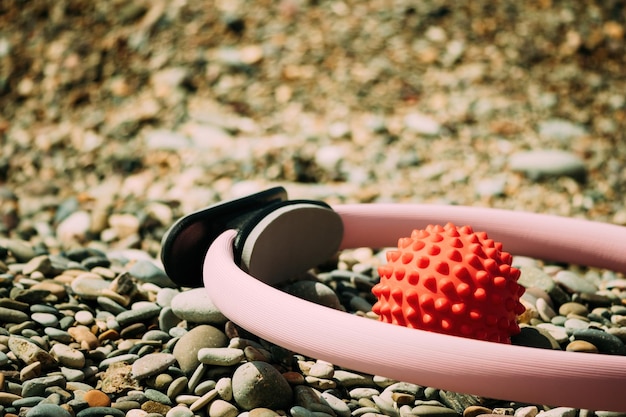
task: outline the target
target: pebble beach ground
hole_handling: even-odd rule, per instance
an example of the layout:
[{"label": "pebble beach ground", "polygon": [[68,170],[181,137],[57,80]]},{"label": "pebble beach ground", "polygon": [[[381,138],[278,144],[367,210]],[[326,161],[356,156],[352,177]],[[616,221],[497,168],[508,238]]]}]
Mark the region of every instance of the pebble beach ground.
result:
[{"label": "pebble beach ground", "polygon": [[[355,202],[436,203],[493,207],[561,215],[626,225],[626,151],[625,6],[623,2],[475,1],[463,6],[450,1],[236,1],[1,1],[0,5],[0,411],[7,416],[236,417],[246,413],[249,417],[466,416],[506,414],[522,417],[616,417],[617,413],[488,399],[353,372],[266,342],[236,326],[214,308],[202,290],[175,289],[158,262],[162,235],[176,218],[207,205],[282,184],[293,198],[321,199],[331,203]],[[621,273],[578,265],[554,265],[539,259],[515,257],[526,291],[521,335],[512,343],[546,348],[623,355],[626,350],[626,280]],[[385,256],[377,247],[346,251],[317,274],[318,284],[284,290],[369,318],[377,267]],[[271,382],[264,390],[253,385],[259,376]]]}]

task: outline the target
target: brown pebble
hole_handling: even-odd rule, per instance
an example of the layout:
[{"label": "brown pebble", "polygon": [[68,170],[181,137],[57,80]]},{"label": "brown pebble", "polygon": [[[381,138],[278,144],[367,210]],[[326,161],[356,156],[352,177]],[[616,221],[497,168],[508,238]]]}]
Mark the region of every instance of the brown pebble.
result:
[{"label": "brown pebble", "polygon": [[120,334],[122,338],[131,338],[138,337],[146,333],[146,326],[142,323],[135,323],[128,326],[121,330]]},{"label": "brown pebble", "polygon": [[305,377],[301,374],[297,372],[289,371],[291,372],[286,372],[282,374],[289,384],[294,385],[300,385],[305,383]]},{"label": "brown pebble", "polygon": [[84,400],[88,403],[90,407],[109,407],[111,404],[111,400],[108,395],[103,392],[99,390],[88,390],[84,395]]},{"label": "brown pebble", "polygon": [[5,392],[0,392],[0,405],[5,407],[9,407],[13,402],[17,400],[22,399],[22,397],[16,394]]},{"label": "brown pebble", "polygon": [[92,350],[99,346],[98,338],[92,333],[88,327],[81,325],[79,325],[74,327],[70,327],[67,331],[74,339],[76,341],[81,344],[81,348],[85,349]]},{"label": "brown pebble", "polygon": [[569,343],[566,348],[566,351],[577,352],[594,353],[598,353],[598,348],[591,343],[583,340],[576,340]]},{"label": "brown pebble", "polygon": [[141,409],[149,413],[157,413],[163,415],[163,416],[167,414],[167,413],[171,408],[171,407],[161,403],[152,400],[148,400],[141,405]]},{"label": "brown pebble", "polygon": [[46,290],[48,291],[59,299],[64,299],[67,294],[66,287],[59,283],[51,280],[47,280],[36,284],[30,287],[31,289],[42,290]]},{"label": "brown pebble", "polygon": [[463,417],[476,417],[480,415],[488,414],[492,414],[492,410],[486,407],[475,405],[466,408],[463,413]]},{"label": "brown pebble", "polygon": [[117,340],[120,338],[120,334],[115,330],[113,329],[109,329],[101,333],[98,337],[98,341],[101,342],[109,340]]},{"label": "brown pebble", "polygon": [[397,392],[393,392],[391,396],[394,402],[401,406],[402,405],[407,405],[412,404],[415,400],[415,396],[407,393]]}]

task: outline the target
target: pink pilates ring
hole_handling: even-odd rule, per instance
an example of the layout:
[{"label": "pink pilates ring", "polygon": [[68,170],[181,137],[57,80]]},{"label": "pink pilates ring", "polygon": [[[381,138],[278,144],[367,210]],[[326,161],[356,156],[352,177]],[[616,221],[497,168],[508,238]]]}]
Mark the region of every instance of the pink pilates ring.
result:
[{"label": "pink pilates ring", "polygon": [[[237,230],[226,230],[218,236],[207,251],[203,266],[204,283],[214,303],[229,319],[258,336],[295,352],[330,362],[344,368],[426,386],[498,399],[595,410],[626,411],[626,356],[565,352],[501,344],[445,335],[388,324],[327,308],[289,295],[271,286],[271,279],[261,281],[242,270],[235,261],[233,242],[237,236]],[[605,268],[626,273],[626,227],[555,216],[473,207],[427,205],[356,204],[333,206],[343,222],[342,249],[361,247],[377,248],[395,246],[399,237],[430,224],[445,224],[449,222],[488,232],[490,238],[502,242],[507,252],[543,259]]]}]

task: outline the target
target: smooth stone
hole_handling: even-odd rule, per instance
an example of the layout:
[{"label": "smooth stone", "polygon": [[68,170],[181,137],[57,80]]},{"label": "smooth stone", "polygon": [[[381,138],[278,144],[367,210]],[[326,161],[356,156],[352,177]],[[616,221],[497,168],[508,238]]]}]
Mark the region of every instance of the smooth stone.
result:
[{"label": "smooth stone", "polygon": [[528,266],[520,266],[521,274],[518,280],[518,283],[528,289],[535,287],[543,291],[549,295],[551,299],[555,301],[559,305],[571,301],[569,295],[559,287],[557,285],[554,281],[551,276],[538,267]]},{"label": "smooth stone", "polygon": [[338,310],[344,310],[344,309],[336,293],[329,287],[323,283],[307,280],[301,280],[287,285],[282,288],[287,293],[296,297]]},{"label": "smooth stone", "polygon": [[511,337],[511,341],[513,345],[532,347],[536,348],[560,350],[560,345],[550,334],[547,330],[535,327],[527,326],[520,326],[520,333]]},{"label": "smooth stone", "polygon": [[570,336],[573,332],[589,328],[590,325],[589,322],[580,319],[574,318],[570,318],[565,321],[563,326]]},{"label": "smooth stone", "polygon": [[171,308],[175,315],[181,319],[194,323],[205,324],[223,324],[228,320],[217,308],[210,298],[205,288],[196,288],[177,294],[171,301]]},{"label": "smooth stone", "polygon": [[36,256],[36,253],[32,246],[27,242],[23,240],[17,239],[12,239],[0,238],[0,247],[6,248],[14,256],[17,261],[21,263],[25,263]]},{"label": "smooth stone", "polygon": [[585,128],[568,120],[555,118],[550,119],[538,122],[538,132],[540,136],[551,139],[555,139],[561,141],[567,141],[585,136],[588,134]]},{"label": "smooth stone", "polygon": [[537,311],[542,320],[548,323],[556,316],[556,313],[550,306],[543,298],[537,298],[536,305]]},{"label": "smooth stone", "polygon": [[442,129],[440,123],[430,116],[416,112],[407,114],[404,118],[404,124],[407,129],[421,135],[428,136],[436,136],[440,134]]},{"label": "smooth stone", "polygon": [[569,152],[558,150],[531,150],[533,151],[520,152],[513,154],[509,159],[509,166],[512,171],[522,172],[533,180],[555,177],[568,176],[580,180],[584,179],[586,175],[586,168],[584,162],[577,156]]},{"label": "smooth stone", "polygon": [[473,405],[466,408],[463,412],[463,417],[478,417],[479,415],[490,414],[491,414],[493,410],[489,408],[482,406],[477,405]]},{"label": "smooth stone", "polygon": [[112,299],[108,297],[102,296],[98,296],[96,300],[99,306],[104,310],[113,314],[117,315],[122,313],[128,311],[128,309],[119,303]]},{"label": "smooth stone", "polygon": [[166,405],[171,406],[172,402],[169,397],[165,394],[155,389],[150,389],[150,388],[145,390],[145,394],[147,399],[153,401]]},{"label": "smooth stone", "polygon": [[61,375],[51,375],[53,376],[48,376],[33,378],[22,383],[22,388],[21,393],[22,397],[40,396],[44,396],[46,388],[50,387],[55,386],[65,389],[67,385],[66,379]]},{"label": "smooth stone", "polygon": [[44,330],[45,335],[46,335],[52,340],[65,344],[69,343],[73,340],[71,336],[67,331],[55,328],[50,327],[46,327]]},{"label": "smooth stone", "polygon": [[102,295],[104,290],[109,289],[111,282],[104,279],[99,275],[89,272],[85,272],[74,279],[70,285],[73,292],[80,297],[90,300],[93,300]]},{"label": "smooth stone", "polygon": [[5,323],[21,323],[25,321],[29,320],[29,315],[21,311],[9,308],[4,307],[0,307],[0,322]]},{"label": "smooth stone", "polygon": [[167,396],[170,398],[174,398],[186,390],[189,381],[186,376],[180,376],[172,381],[167,390]]},{"label": "smooth stone", "polygon": [[233,398],[238,405],[245,410],[250,410],[255,408],[262,407],[273,409],[286,409],[291,402],[292,396],[292,390],[289,384],[277,369],[266,362],[255,361],[245,363],[237,368],[233,374],[232,379]]},{"label": "smooth stone", "polygon": [[90,311],[85,310],[76,312],[74,317],[77,323],[83,325],[87,326],[92,324],[94,320],[94,316],[93,315]]},{"label": "smooth stone", "polygon": [[570,293],[594,293],[598,291],[597,286],[580,276],[571,271],[563,270],[557,273],[554,277],[554,280],[563,287]]},{"label": "smooth stone", "polygon": [[200,363],[198,359],[198,351],[203,348],[209,348],[224,347],[228,345],[228,339],[222,331],[210,325],[198,325],[184,335],[180,337],[174,348],[172,353],[176,359],[182,371],[187,375],[189,375],[194,372]]},{"label": "smooth stone", "polygon": [[538,414],[539,410],[538,410],[537,406],[527,406],[516,409],[514,415],[516,417],[534,417]]},{"label": "smooth stone", "polygon": [[591,343],[583,340],[574,340],[567,345],[565,351],[579,352],[594,353],[598,353],[599,351],[597,347]]},{"label": "smooth stone", "polygon": [[339,383],[344,387],[348,389],[356,387],[376,387],[377,385],[374,381],[372,376],[357,373],[340,369],[335,369],[333,377]]},{"label": "smooth stone", "polygon": [[559,308],[559,314],[563,316],[567,316],[570,314],[581,316],[586,316],[590,313],[588,309],[585,305],[575,302],[569,302],[562,304]]},{"label": "smooth stone", "polygon": [[626,355],[626,345],[616,336],[601,330],[591,328],[574,331],[572,335],[574,340],[582,340],[591,343],[597,347],[600,353],[623,355]]},{"label": "smooth stone", "polygon": [[[248,417],[276,417],[280,415],[273,410],[266,408],[257,408],[250,410],[248,413]],[[292,413],[294,412],[291,412],[292,417],[298,417]]]},{"label": "smooth stone", "polygon": [[67,345],[61,343],[57,343],[50,349],[50,353],[52,356],[60,365],[70,367],[68,368],[80,369],[84,367],[86,362],[85,356],[82,352]]},{"label": "smooth stone", "polygon": [[32,408],[26,413],[26,417],[72,417],[72,414],[67,410],[65,408],[55,404],[47,403],[40,403]]},{"label": "smooth stone", "polygon": [[549,333],[559,344],[567,341],[569,337],[568,333],[566,331],[563,327],[555,325],[551,323],[539,323],[536,327],[543,329],[549,332]]},{"label": "smooth stone", "polygon": [[332,378],[334,373],[334,366],[330,363],[325,361],[317,360],[314,365],[310,368],[309,372],[309,376],[320,378]]},{"label": "smooth stone", "polygon": [[195,413],[198,411],[203,409],[212,401],[218,396],[217,390],[214,389],[201,396],[190,405],[190,410]]},{"label": "smooth stone", "polygon": [[364,398],[371,398],[376,395],[380,395],[380,391],[375,388],[362,387],[358,388],[354,388],[349,391],[349,394],[350,398],[358,400]]},{"label": "smooth stone", "polygon": [[424,417],[436,416],[439,417],[458,417],[458,413],[454,410],[446,407],[442,407],[429,405],[419,405],[412,408],[411,413],[414,415]]},{"label": "smooth stone", "polygon": [[180,405],[172,408],[166,413],[165,417],[193,417],[194,413],[188,408],[184,406]]},{"label": "smooth stone", "polygon": [[103,392],[99,390],[94,389],[88,391],[84,394],[83,399],[88,403],[90,407],[109,407],[111,404],[111,400],[108,395]]},{"label": "smooth stone", "polygon": [[[170,336],[175,337],[171,334],[171,330],[176,328],[182,320],[175,314],[171,307],[167,306],[162,308],[159,314],[158,321],[159,327],[162,331],[167,332]],[[179,328],[184,331],[185,329]]]},{"label": "smooth stone", "polygon": [[209,417],[235,417],[240,413],[236,406],[233,405],[228,402],[221,399],[217,399],[211,402],[208,408],[208,413]]},{"label": "smooth stone", "polygon": [[132,375],[137,379],[143,379],[163,372],[176,362],[176,358],[173,354],[165,353],[159,352],[161,353],[152,353],[139,358],[132,365]]},{"label": "smooth stone", "polygon": [[201,348],[198,352],[198,360],[202,363],[207,365],[228,366],[234,365],[241,362],[244,358],[244,351],[240,349],[224,347],[225,348]]},{"label": "smooth stone", "polygon": [[123,411],[112,407],[89,407],[76,413],[76,417],[104,417],[108,416],[115,417],[124,417],[127,415]]},{"label": "smooth stone", "polygon": [[350,417],[351,411],[347,404],[343,400],[339,398],[327,391],[321,393],[322,399],[330,406],[338,417]]},{"label": "smooth stone", "polygon": [[117,356],[111,357],[101,361],[98,365],[99,369],[103,370],[107,368],[116,363],[125,362],[129,364],[133,364],[140,357],[136,354],[126,353],[128,354],[121,354]]},{"label": "smooth stone", "polygon": [[162,288],[176,288],[177,286],[168,276],[163,269],[160,268],[151,261],[141,259],[134,262],[128,270],[129,273],[138,280],[154,284]]},{"label": "smooth stone", "polygon": [[66,331],[73,337],[75,341],[81,344],[81,348],[85,348],[91,350],[96,348],[99,344],[97,337],[91,331],[88,327],[82,325],[78,325],[70,328]]},{"label": "smooth stone", "polygon": [[170,307],[172,302],[173,298],[181,293],[179,290],[172,288],[161,288],[157,293],[156,301],[160,306],[165,307]]},{"label": "smooth stone", "polygon": [[158,316],[161,309],[161,307],[156,304],[152,303],[143,303],[140,307],[130,309],[121,313],[116,316],[116,320],[122,328],[123,328],[132,324],[149,321],[149,320]]},{"label": "smooth stone", "polygon": [[17,336],[10,336],[8,342],[8,346],[12,353],[19,359],[26,364],[29,365],[36,362],[40,362],[43,370],[56,366],[56,361],[50,354],[33,342],[23,337]]},{"label": "smooth stone", "polygon": [[222,377],[217,381],[215,385],[215,389],[217,390],[220,397],[221,398],[227,401],[231,401],[233,396],[232,387],[232,379],[229,377]]}]

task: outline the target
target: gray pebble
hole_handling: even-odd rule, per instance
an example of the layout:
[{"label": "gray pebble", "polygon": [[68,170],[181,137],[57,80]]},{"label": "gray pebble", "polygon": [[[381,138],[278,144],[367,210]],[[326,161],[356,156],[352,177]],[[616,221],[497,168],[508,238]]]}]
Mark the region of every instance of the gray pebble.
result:
[{"label": "gray pebble", "polygon": [[37,405],[32,408],[26,413],[26,417],[73,417],[66,409],[55,404],[44,403]]},{"label": "gray pebble", "polygon": [[567,319],[564,323],[564,327],[570,336],[573,332],[574,332],[578,330],[585,329],[589,328],[590,324],[586,321],[581,319],[575,318],[569,318],[571,319]]},{"label": "gray pebble", "polygon": [[594,293],[598,291],[598,289],[596,285],[575,273],[567,270],[561,270],[554,276],[554,280],[563,287],[570,293]]},{"label": "gray pebble", "polygon": [[601,353],[611,354],[626,355],[626,345],[616,336],[601,330],[591,328],[574,331],[572,335],[574,340],[583,340],[591,343],[597,347]]},{"label": "gray pebble", "polygon": [[140,357],[138,355],[129,353],[127,354],[120,354],[120,355],[108,358],[100,362],[99,369],[103,370],[109,367],[112,363],[125,362],[132,364]]},{"label": "gray pebble", "polygon": [[96,299],[99,306],[104,310],[113,314],[117,315],[122,313],[128,311],[128,309],[110,298],[108,297],[100,296]]},{"label": "gray pebble", "polygon": [[171,365],[175,363],[176,359],[173,354],[165,353],[152,353],[136,359],[132,365],[132,375],[137,379],[143,379],[160,373],[168,369]]},{"label": "gray pebble", "polygon": [[142,304],[140,307],[125,311],[121,313],[116,316],[116,320],[122,328],[135,323],[144,322],[158,316],[161,308],[156,304],[147,302]]},{"label": "gray pebble", "polygon": [[176,359],[181,369],[185,374],[189,375],[194,372],[200,363],[198,359],[198,352],[201,348],[214,347],[225,347],[228,343],[228,339],[224,333],[215,327],[208,325],[200,325],[195,327],[180,338],[176,344],[172,353]]},{"label": "gray pebble", "polygon": [[234,365],[240,362],[244,359],[244,350],[225,347],[223,348],[201,348],[198,352],[198,360],[202,363],[207,365],[228,366]]},{"label": "gray pebble", "polygon": [[0,307],[0,321],[3,323],[20,323],[29,320],[29,315],[21,311],[9,308]]},{"label": "gray pebble", "polygon": [[419,405],[411,409],[412,414],[417,416],[426,417],[436,416],[439,417],[458,417],[458,413],[454,410],[446,407],[442,407],[431,405]]},{"label": "gray pebble", "polygon": [[190,322],[204,324],[223,324],[228,320],[217,308],[210,298],[205,288],[197,288],[177,294],[171,301],[171,307],[175,315],[181,319],[186,320]]},{"label": "gray pebble", "polygon": [[67,382],[63,376],[59,375],[54,375],[48,376],[34,378],[23,382],[22,386],[21,395],[23,397],[40,396],[44,396],[46,388],[54,386],[65,388]]},{"label": "gray pebble", "polygon": [[111,407],[89,407],[85,409],[80,411],[76,415],[76,417],[104,417],[108,416],[115,417],[125,417],[125,413],[121,410]]},{"label": "gray pebble", "polygon": [[541,323],[536,326],[537,327],[548,331],[551,336],[559,343],[563,343],[568,340],[569,336],[565,328],[560,326],[555,325],[551,323]]},{"label": "gray pebble", "polygon": [[168,405],[172,405],[172,402],[169,397],[165,394],[155,389],[151,389],[149,388],[144,391],[145,396],[149,400],[150,400],[163,404]]},{"label": "gray pebble", "polygon": [[162,288],[176,288],[176,284],[172,282],[165,272],[151,261],[147,260],[138,260],[130,267],[128,271],[132,276],[141,281],[154,284]]},{"label": "gray pebble", "polygon": [[274,409],[286,409],[290,404],[292,397],[292,390],[289,384],[276,368],[265,362],[254,361],[245,363],[237,368],[232,377],[232,381],[233,397],[236,403],[243,409],[248,410],[259,407],[264,407]]},{"label": "gray pebble", "polygon": [[577,156],[569,152],[557,150],[531,150],[533,151],[520,152],[513,154],[509,159],[509,167],[514,171],[522,172],[530,178],[534,180],[545,178],[564,176],[568,176],[580,180],[584,179],[586,175],[586,169],[583,161]]}]

